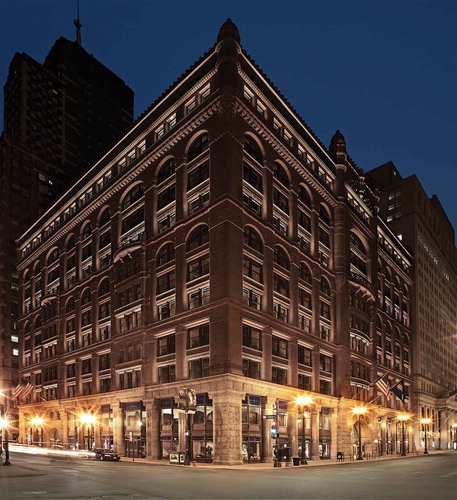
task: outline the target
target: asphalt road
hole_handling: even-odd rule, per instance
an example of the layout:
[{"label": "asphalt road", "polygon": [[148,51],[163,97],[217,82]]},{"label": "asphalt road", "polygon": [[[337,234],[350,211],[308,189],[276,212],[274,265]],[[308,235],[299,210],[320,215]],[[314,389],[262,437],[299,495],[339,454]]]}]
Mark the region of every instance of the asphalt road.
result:
[{"label": "asphalt road", "polygon": [[445,500],[457,498],[457,452],[453,454],[432,455],[399,460],[355,463],[295,469],[249,470],[221,470],[150,465],[122,461],[118,463],[81,460],[67,460],[12,454],[13,467],[0,468],[0,500],[33,499],[123,500],[188,499],[357,499]]}]

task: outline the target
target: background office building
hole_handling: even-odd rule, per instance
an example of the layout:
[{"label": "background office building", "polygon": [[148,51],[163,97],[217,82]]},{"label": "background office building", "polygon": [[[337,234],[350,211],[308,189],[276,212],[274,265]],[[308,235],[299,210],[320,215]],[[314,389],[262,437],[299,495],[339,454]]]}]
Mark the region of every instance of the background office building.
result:
[{"label": "background office building", "polygon": [[[228,19],[219,32],[217,43],[144,113],[125,137],[20,237],[21,376],[36,387],[20,411],[20,436],[23,441],[61,442],[71,446],[112,445],[121,453],[163,458],[186,447],[186,429],[192,458],[226,465],[255,460],[272,461],[275,449],[290,448],[293,456],[304,450],[309,459],[336,457],[336,450],[354,454],[360,429],[364,453],[391,453],[400,449],[399,415],[405,411],[401,402],[378,393],[369,383],[387,372],[393,382],[405,379],[408,410],[412,404],[411,358],[414,342],[410,328],[411,292],[411,256],[377,215],[376,198],[347,154],[344,137],[337,131],[327,150],[241,47],[237,28]],[[185,387],[197,391],[196,412],[188,419],[179,404],[179,391]],[[276,416],[280,436],[272,440],[268,415]],[[44,415],[46,423],[40,430],[31,424],[33,416]],[[359,421],[354,409],[363,405],[368,409]],[[408,425],[404,444],[411,448]],[[297,403],[297,397],[307,395],[307,403]]]},{"label": "background office building", "polygon": [[[7,396],[13,380],[18,382],[18,340],[16,328],[18,309],[18,281],[16,269],[16,238],[33,222],[85,171],[131,126],[133,119],[133,94],[123,81],[99,62],[78,43],[60,37],[55,43],[42,65],[25,53],[16,53],[11,62],[4,90],[4,128],[0,143],[0,386]],[[0,404],[9,402],[0,398]]]},{"label": "background office building", "polygon": [[[415,175],[403,179],[394,164],[389,162],[369,172],[366,177],[381,190],[380,213],[392,230],[403,242],[414,255],[413,328],[416,334],[414,353],[414,410],[420,419],[430,419],[427,430],[428,449],[449,449],[457,446],[457,283],[457,255],[454,230],[436,195],[429,198]],[[416,429],[416,443],[424,448],[425,427],[418,425]]]}]

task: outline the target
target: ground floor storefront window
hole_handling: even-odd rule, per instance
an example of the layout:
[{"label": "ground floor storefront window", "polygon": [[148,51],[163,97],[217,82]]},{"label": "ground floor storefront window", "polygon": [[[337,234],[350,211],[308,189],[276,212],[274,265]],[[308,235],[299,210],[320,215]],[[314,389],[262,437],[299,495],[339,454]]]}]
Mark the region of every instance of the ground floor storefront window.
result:
[{"label": "ground floor storefront window", "polygon": [[251,395],[247,394],[245,398],[242,402],[242,460],[248,463],[261,461],[262,453],[262,422],[264,402],[262,396]]},{"label": "ground floor storefront window", "polygon": [[131,403],[124,403],[124,429],[125,451],[125,456],[133,458],[144,458],[146,455],[146,414],[144,405],[140,402],[133,402]]}]

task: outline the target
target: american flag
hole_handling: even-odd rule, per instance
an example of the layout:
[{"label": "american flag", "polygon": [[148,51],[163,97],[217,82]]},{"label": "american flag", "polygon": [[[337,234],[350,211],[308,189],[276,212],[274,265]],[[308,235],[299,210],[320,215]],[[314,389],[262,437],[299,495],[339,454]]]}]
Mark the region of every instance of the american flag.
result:
[{"label": "american flag", "polygon": [[34,386],[29,382],[28,382],[24,385],[19,383],[13,388],[12,395],[13,399],[25,399],[33,390]]},{"label": "american flag", "polygon": [[380,392],[385,395],[385,396],[389,401],[391,395],[390,388],[389,377],[387,373],[385,373],[382,377],[378,378],[374,385],[375,385]]}]

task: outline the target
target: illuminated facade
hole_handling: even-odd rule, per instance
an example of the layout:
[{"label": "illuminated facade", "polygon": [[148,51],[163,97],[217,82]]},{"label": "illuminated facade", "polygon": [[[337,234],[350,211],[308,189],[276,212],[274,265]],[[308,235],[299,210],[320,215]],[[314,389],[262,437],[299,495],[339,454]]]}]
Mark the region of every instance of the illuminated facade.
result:
[{"label": "illuminated facade", "polygon": [[[344,137],[337,131],[328,151],[241,48],[237,29],[229,20],[221,27],[217,43],[141,116],[130,132],[36,223],[20,239],[20,269],[22,364],[21,375],[35,384],[35,392],[21,408],[21,440],[35,441],[30,420],[37,414],[47,414],[43,440],[82,447],[95,440],[96,445],[114,445],[120,453],[162,458],[186,447],[186,427],[192,458],[226,465],[257,460],[271,461],[275,450],[290,448],[294,457],[303,448],[310,459],[335,457],[337,450],[353,456],[358,439],[354,407],[368,406],[361,420],[363,454],[394,452],[399,449],[398,416],[404,410],[399,401],[379,395],[369,382],[388,371],[392,381],[405,380],[407,392],[412,382],[410,365],[413,342],[409,322],[411,256],[376,214],[376,199],[346,153]],[[188,418],[178,403],[181,388],[195,389],[197,396],[196,413]],[[93,412],[97,422],[89,425],[77,416]],[[278,424],[279,438],[271,439],[272,420]],[[312,402],[300,406],[295,399],[306,394]]]},{"label": "illuminated facade", "polygon": [[[403,179],[394,165],[390,162],[367,173],[367,178],[380,189],[380,214],[392,230],[407,246],[414,256],[413,329],[416,333],[414,352],[414,410],[419,419],[431,419],[428,430],[428,449],[452,449],[457,447],[457,347],[456,343],[457,329],[457,256],[454,231],[436,195],[429,198],[415,175]],[[424,449],[425,427],[417,425],[415,434],[417,446]]]}]

